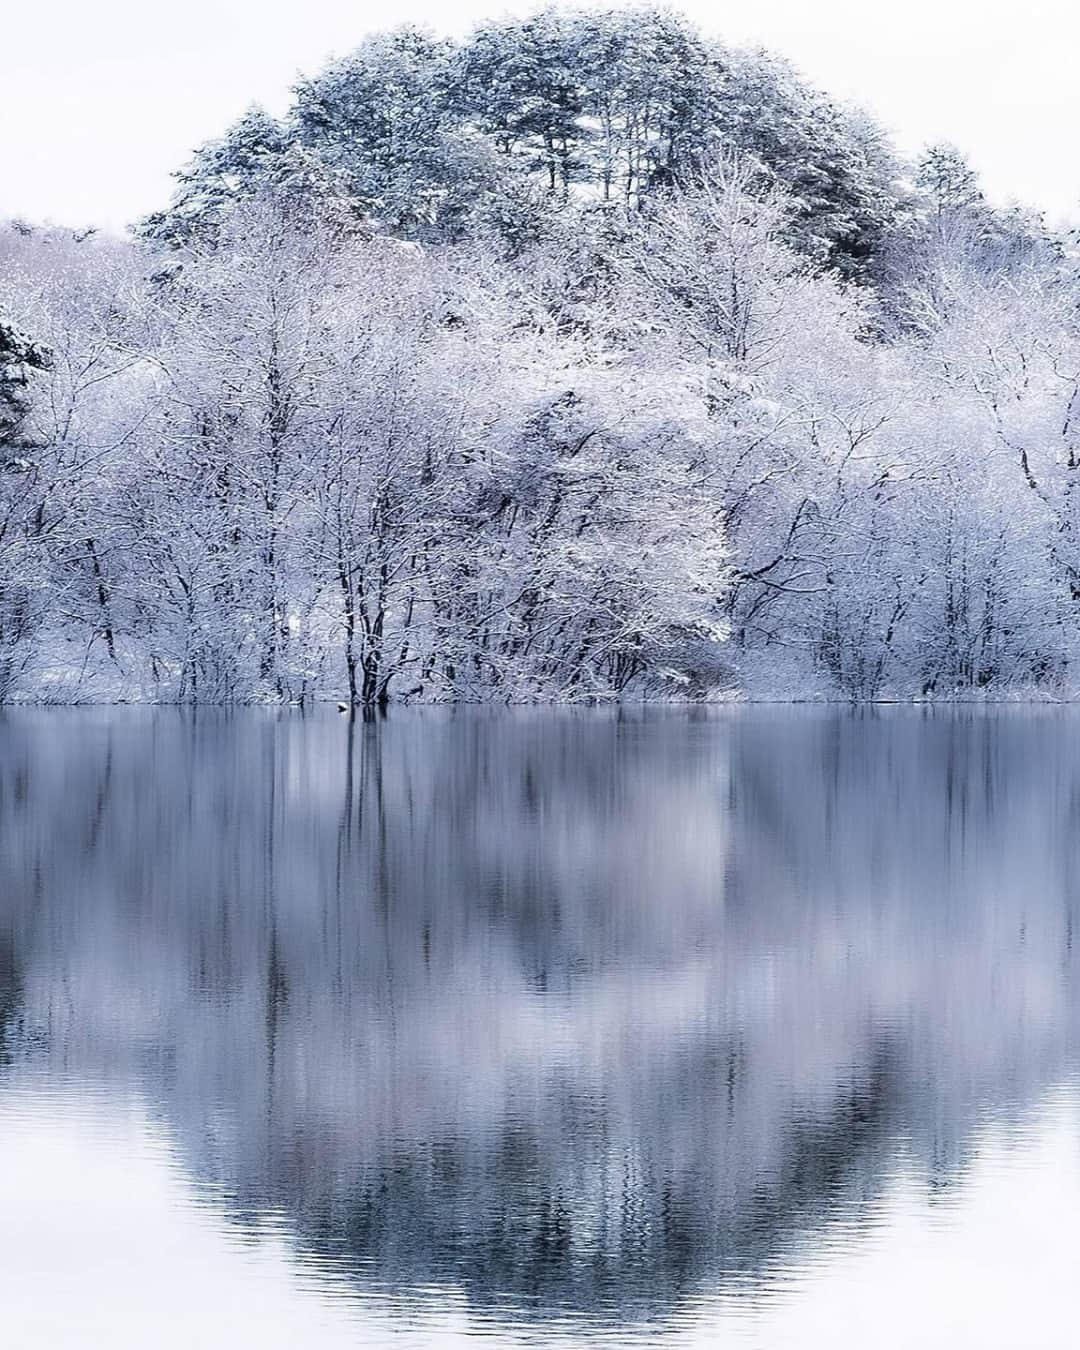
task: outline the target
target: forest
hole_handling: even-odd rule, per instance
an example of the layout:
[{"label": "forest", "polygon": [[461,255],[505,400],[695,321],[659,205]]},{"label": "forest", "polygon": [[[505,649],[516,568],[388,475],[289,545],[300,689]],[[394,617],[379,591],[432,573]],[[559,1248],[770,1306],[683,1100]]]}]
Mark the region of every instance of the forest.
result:
[{"label": "forest", "polygon": [[557,10],[484,25],[460,41],[405,27],[377,35],[296,88],[280,120],[256,106],[178,169],[173,200],[121,238],[14,219],[0,226],[0,702],[303,702],[326,697],[368,707],[414,701],[551,702],[603,700],[1071,698],[1080,691],[1080,283],[1074,240],[1022,207],[992,205],[960,151],[940,143],[907,163],[868,113],[828,97],[777,56],[723,46],[668,9]]}]

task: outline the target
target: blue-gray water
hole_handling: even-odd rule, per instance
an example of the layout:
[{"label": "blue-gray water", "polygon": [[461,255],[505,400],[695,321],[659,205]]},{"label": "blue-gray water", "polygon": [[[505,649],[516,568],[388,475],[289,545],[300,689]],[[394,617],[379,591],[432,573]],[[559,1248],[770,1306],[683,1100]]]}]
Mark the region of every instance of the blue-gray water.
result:
[{"label": "blue-gray water", "polygon": [[0,1305],[7,1348],[284,1347],[528,1345],[818,1347],[1064,1347],[1076,1344],[1072,1290],[1080,1244],[1080,1021],[1075,934],[1080,911],[1080,714],[1055,708],[941,712],[747,708],[706,713],[402,711],[377,724],[270,711],[25,710],[0,718]]}]

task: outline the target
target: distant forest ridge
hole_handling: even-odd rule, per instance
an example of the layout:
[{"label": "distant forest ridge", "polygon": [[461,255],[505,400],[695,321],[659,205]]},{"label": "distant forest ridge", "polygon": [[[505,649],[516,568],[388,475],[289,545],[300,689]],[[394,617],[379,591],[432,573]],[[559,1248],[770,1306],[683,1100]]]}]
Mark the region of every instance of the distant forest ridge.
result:
[{"label": "distant forest ridge", "polygon": [[482,26],[459,43],[408,27],[377,35],[297,88],[283,120],[255,107],[178,171],[174,199],[123,242],[16,222],[0,228],[0,700],[294,701],[333,696],[370,707],[398,700],[561,701],[596,699],[1072,697],[1078,686],[1080,298],[1073,245],[1023,208],[992,208],[959,151],[940,144],[906,165],[871,118],[814,90],[781,58],[721,46],[669,9],[551,10]]}]

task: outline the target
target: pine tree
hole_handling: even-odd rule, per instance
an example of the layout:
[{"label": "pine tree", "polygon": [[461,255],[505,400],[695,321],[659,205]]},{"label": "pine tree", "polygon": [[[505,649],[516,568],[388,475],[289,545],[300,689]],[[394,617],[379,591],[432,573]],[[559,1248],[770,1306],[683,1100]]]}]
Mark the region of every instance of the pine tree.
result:
[{"label": "pine tree", "polygon": [[316,78],[297,85],[293,121],[298,141],[340,172],[379,230],[406,238],[453,236],[491,177],[492,151],[467,125],[451,96],[452,44],[407,26],[366,40],[353,54]]},{"label": "pine tree", "polygon": [[192,243],[213,244],[233,213],[244,204],[263,196],[272,196],[298,223],[307,217],[334,223],[343,230],[361,228],[366,202],[334,167],[313,151],[297,143],[288,130],[258,105],[253,105],[222,137],[201,147],[176,177],[179,185],[170,207],[142,221],[138,229],[145,238],[173,247]]},{"label": "pine tree", "polygon": [[12,324],[0,317],[0,452],[10,464],[13,453],[26,447],[24,431],[32,372],[48,369],[51,357],[45,348],[29,339]]},{"label": "pine tree", "polygon": [[976,174],[956,147],[947,143],[939,143],[928,147],[919,160],[916,171],[916,186],[929,200],[938,212],[984,206],[985,199]]}]

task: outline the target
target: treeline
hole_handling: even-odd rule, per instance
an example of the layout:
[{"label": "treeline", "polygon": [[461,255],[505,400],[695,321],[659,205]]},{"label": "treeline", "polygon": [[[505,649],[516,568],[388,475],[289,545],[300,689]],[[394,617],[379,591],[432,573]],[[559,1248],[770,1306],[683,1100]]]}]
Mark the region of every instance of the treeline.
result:
[{"label": "treeline", "polygon": [[524,21],[508,20],[482,27],[460,45],[407,27],[374,37],[317,77],[298,84],[291,113],[280,123],[256,106],[219,140],[201,149],[181,174],[172,207],[144,224],[147,236],[173,244],[210,237],[236,206],[274,183],[396,236],[443,244],[485,230],[518,245],[542,235],[555,205],[582,198],[633,209],[657,192],[700,180],[719,148],[752,156],[769,181],[787,192],[792,211],[788,234],[805,253],[855,277],[868,272],[892,226],[902,197],[898,166],[884,136],[866,116],[831,101],[806,85],[786,63],[761,53],[735,52],[707,39],[676,13],[658,9],[626,9],[594,14],[552,8]]},{"label": "treeline", "polygon": [[296,90],[292,112],[279,122],[255,108],[179,173],[175,200],[124,242],[11,223],[0,238],[0,697],[291,701],[335,693],[366,704],[413,698],[505,700],[752,695],[872,698],[1072,690],[1080,585],[1075,486],[1080,463],[1080,294],[1069,247],[1029,212],[991,208],[959,153],[942,146],[903,166],[870,120],[814,92],[780,61],[718,47],[668,11],[550,12],[484,27],[459,45],[406,29],[377,37]]}]

